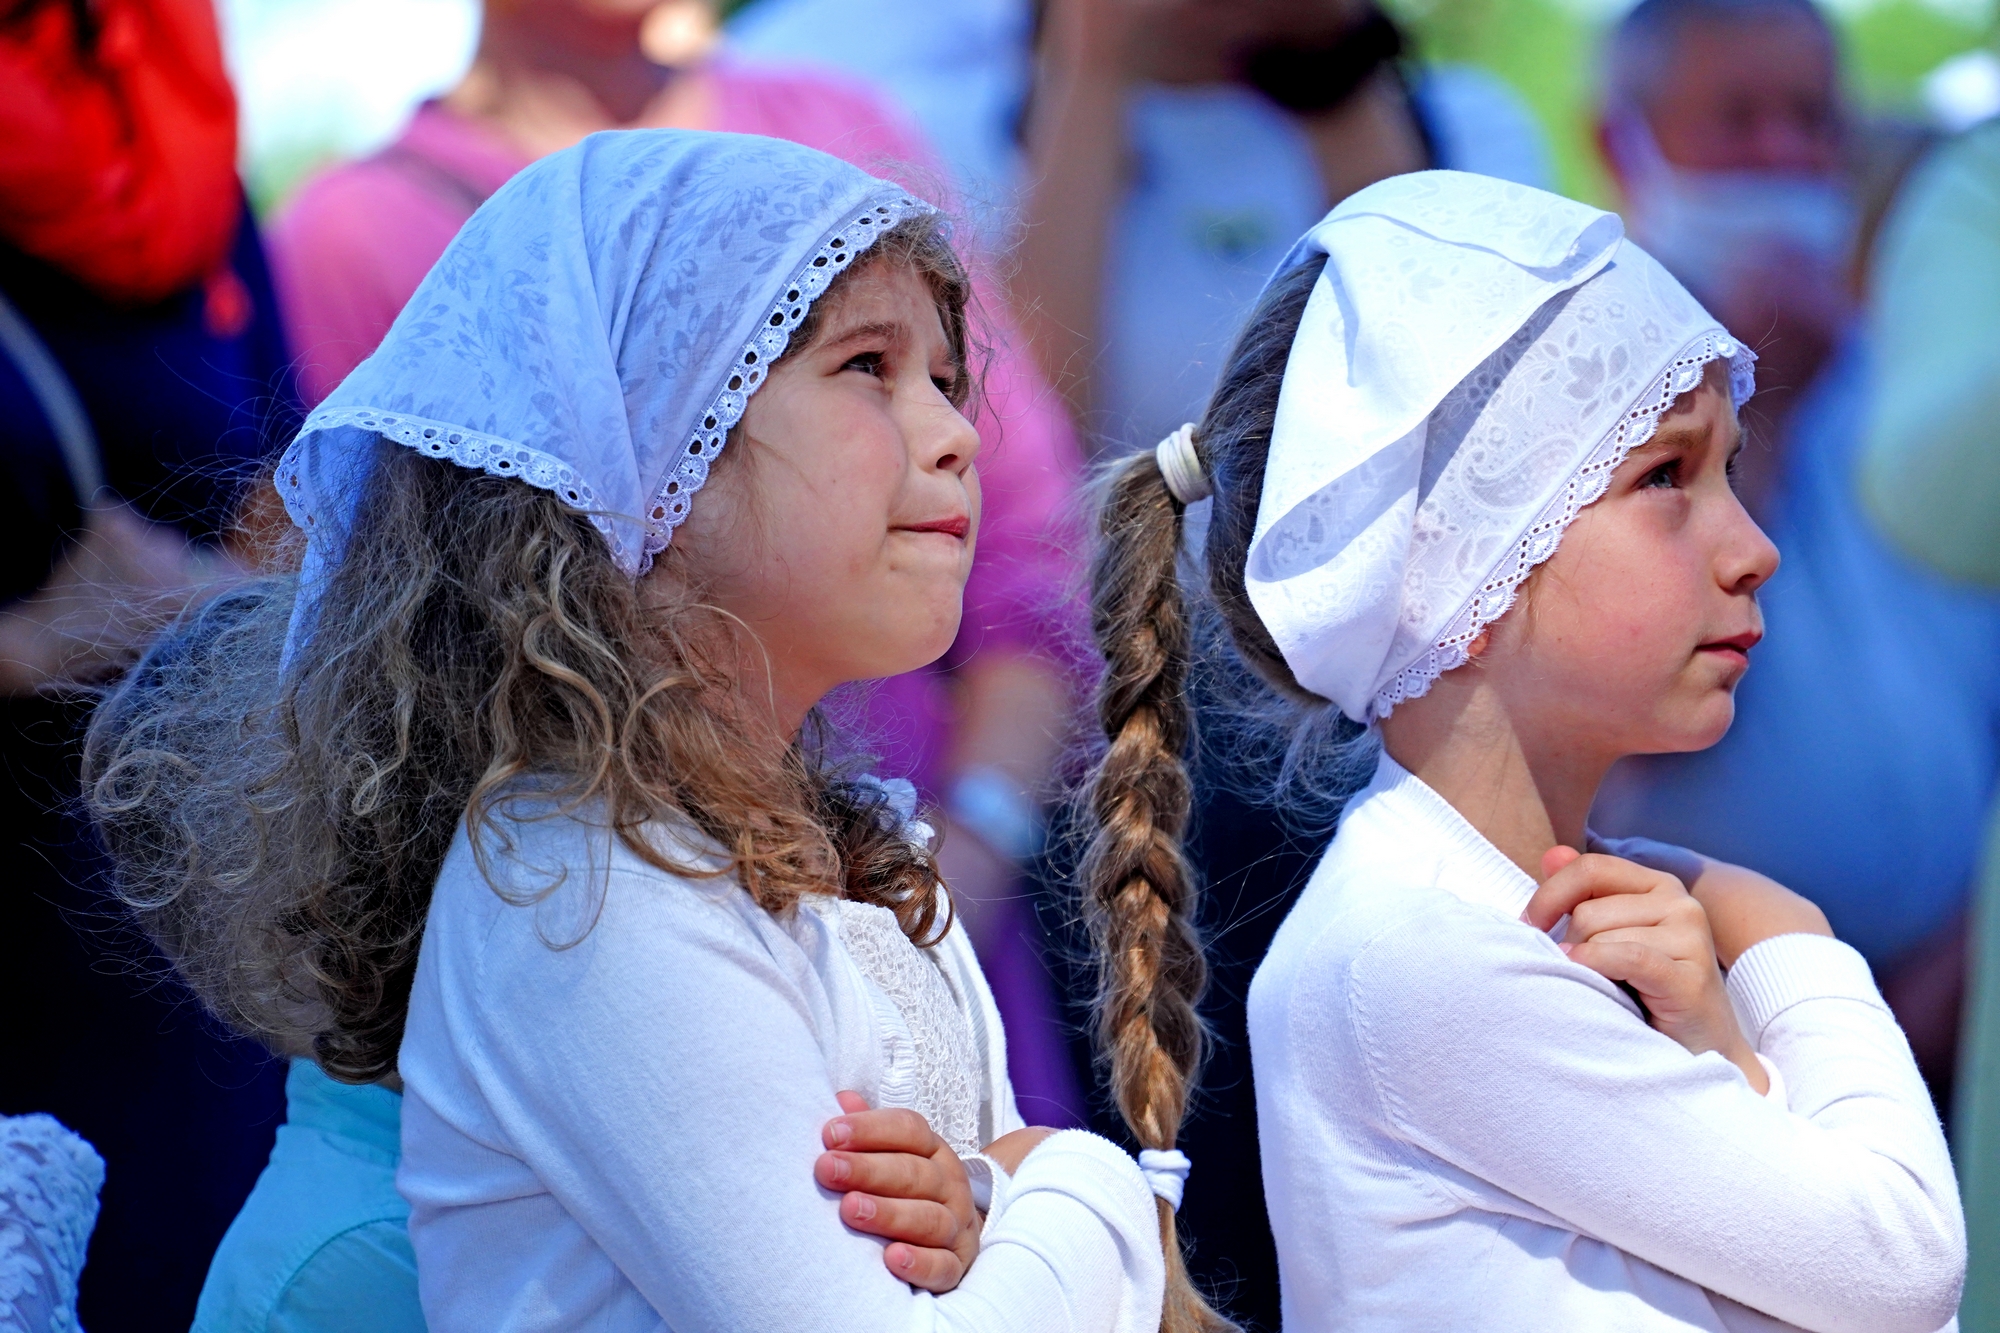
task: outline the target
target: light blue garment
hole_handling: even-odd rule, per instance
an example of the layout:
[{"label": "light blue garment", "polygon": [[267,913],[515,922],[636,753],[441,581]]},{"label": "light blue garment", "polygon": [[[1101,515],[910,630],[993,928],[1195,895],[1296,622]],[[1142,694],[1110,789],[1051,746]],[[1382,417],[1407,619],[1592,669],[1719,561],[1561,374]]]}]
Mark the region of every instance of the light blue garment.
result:
[{"label": "light blue garment", "polygon": [[314,411],[278,466],[279,493],[309,540],[287,661],[308,641],[314,593],[339,559],[365,464],[379,435],[435,457],[548,489],[592,515],[622,569],[636,578],[665,546],[747,403],[818,295],[876,238],[905,217],[933,211],[901,189],[816,150],[758,136],[655,130],[598,133],[519,172],[473,215],[417,289],[376,351]]},{"label": "light blue garment", "polygon": [[[1298,120],[1246,86],[1145,87],[1132,97],[1127,115],[1135,179],[1113,226],[1104,299],[1104,338],[1094,384],[1096,415],[1087,425],[1110,443],[1149,447],[1184,422],[1198,418],[1222,362],[1262,287],[1293,241],[1321,219],[1329,204],[1313,151]],[[824,62],[868,80],[904,103],[944,154],[988,244],[1004,242],[1013,221],[1022,168],[1016,130],[1028,82],[1029,7],[1020,0],[967,0],[942,8],[901,0],[756,0],[732,18],[731,46],[750,55]],[[1465,66],[1442,66],[1423,71],[1415,95],[1443,166],[1550,189],[1553,173],[1543,134],[1522,101],[1494,76]]]},{"label": "light blue garment", "polygon": [[1154,443],[1198,415],[1242,322],[1281,258],[1326,212],[1326,196],[1306,142],[1287,114],[1253,91],[1230,85],[1193,88],[1147,88],[1133,96],[1127,117],[1135,176],[1117,217],[1104,292],[1105,336],[1093,390],[1099,419],[1090,424],[1106,439],[1134,446]]},{"label": "light blue garment", "polygon": [[270,1160],[216,1252],[201,1294],[192,1333],[421,1333],[426,1327],[418,1297],[415,1262],[407,1232],[408,1205],[396,1191],[394,1176],[400,1156],[401,1095],[379,1086],[353,1086],[335,1082],[308,1060],[294,1060],[287,1083],[288,1121],[280,1127]]},{"label": "light blue garment", "polygon": [[1868,414],[1869,352],[1855,337],[1830,360],[1792,417],[1786,469],[1769,532],[1782,554],[1781,569],[1760,596],[1768,630],[1737,693],[1737,719],[1724,741],[1704,753],[1628,760],[1615,771],[1592,821],[1606,835],[1644,833],[1764,871],[1821,905],[1836,932],[1879,969],[1919,943],[1963,906],[1974,877],[2000,758],[2000,597],[1949,582],[1895,550],[1868,522],[1856,490],[1859,438]]},{"label": "light blue garment", "polygon": [[[1150,446],[1185,422],[1197,419],[1238,332],[1266,282],[1297,238],[1320,221],[1329,204],[1313,150],[1298,120],[1249,88],[1233,85],[1145,88],[1132,98],[1128,113],[1134,178],[1114,228],[1105,295],[1105,342],[1094,387],[1099,419],[1091,423],[1106,439],[1132,447]],[[1419,104],[1437,137],[1441,165],[1547,188],[1548,172],[1537,169],[1533,123],[1495,80],[1470,70],[1439,70],[1419,85]],[[1529,148],[1509,154],[1505,149],[1515,128]]]}]

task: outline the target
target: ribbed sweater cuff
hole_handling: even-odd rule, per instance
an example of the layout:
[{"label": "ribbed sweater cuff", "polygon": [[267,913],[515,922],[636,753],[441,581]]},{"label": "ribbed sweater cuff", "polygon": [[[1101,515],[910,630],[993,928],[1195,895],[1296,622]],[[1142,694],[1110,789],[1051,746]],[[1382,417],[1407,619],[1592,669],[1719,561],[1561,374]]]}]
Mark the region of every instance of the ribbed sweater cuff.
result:
[{"label": "ribbed sweater cuff", "polygon": [[1804,1001],[1826,998],[1851,999],[1886,1010],[1865,960],[1850,946],[1828,936],[1800,933],[1767,938],[1743,953],[1727,973],[1726,984],[1740,1016],[1750,1027],[1746,1035],[1754,1046],[1759,1045],[1766,1027],[1784,1011]]}]

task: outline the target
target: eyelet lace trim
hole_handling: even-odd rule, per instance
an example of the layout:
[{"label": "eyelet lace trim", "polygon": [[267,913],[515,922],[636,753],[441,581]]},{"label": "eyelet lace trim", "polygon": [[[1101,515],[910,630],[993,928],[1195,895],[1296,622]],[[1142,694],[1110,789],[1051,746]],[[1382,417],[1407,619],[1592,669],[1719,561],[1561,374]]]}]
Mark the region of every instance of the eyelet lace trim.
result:
[{"label": "eyelet lace trim", "polygon": [[721,452],[730,429],[741,420],[749,398],[765,381],[768,366],[784,354],[793,332],[831,282],[880,237],[907,218],[934,211],[932,206],[907,195],[869,206],[845,223],[803,264],[766,315],[757,333],[745,344],[721,391],[717,394],[648,508],[641,571],[649,567],[654,556],[668,547],[673,530],[686,520],[692,496],[703,487],[713,461]]},{"label": "eyelet lace trim", "polygon": [[1731,336],[1712,330],[1685,346],[1645,394],[1575,472],[1449,624],[1445,634],[1417,660],[1394,676],[1375,696],[1371,714],[1378,720],[1403,702],[1423,696],[1439,676],[1469,661],[1468,646],[1511,608],[1526,577],[1556,552],[1563,533],[1580,511],[1604,495],[1613,473],[1630,452],[1653,437],[1661,417],[1681,395],[1698,386],[1710,361],[1729,358],[1732,399],[1739,408],[1754,390],[1754,353]]},{"label": "eyelet lace trim", "polygon": [[768,366],[785,352],[793,332],[833,280],[880,237],[907,218],[935,211],[932,205],[907,195],[868,205],[840,226],[800,267],[748,342],[644,514],[645,537],[636,561],[631,561],[611,516],[603,511],[592,487],[562,459],[516,441],[471,431],[454,424],[365,406],[326,408],[313,412],[279,464],[279,484],[290,514],[310,534],[316,523],[297,463],[299,441],[316,430],[345,426],[361,427],[424,453],[497,476],[514,477],[556,494],[591,517],[621,565],[634,565],[642,576],[687,516],[693,495],[702,488],[731,428],[741,420],[749,398],[765,381]]},{"label": "eyelet lace trim", "polygon": [[[554,456],[515,441],[468,430],[445,422],[366,407],[323,408],[310,414],[300,435],[343,426],[367,430],[435,458],[445,458],[460,466],[497,476],[518,478],[538,488],[554,492],[568,504],[587,513],[612,546],[614,555],[623,558],[623,545],[608,517],[600,513],[595,491],[573,468]],[[296,440],[278,467],[278,482],[288,507],[310,536],[317,520],[311,508],[303,504],[305,490],[296,460]]]}]

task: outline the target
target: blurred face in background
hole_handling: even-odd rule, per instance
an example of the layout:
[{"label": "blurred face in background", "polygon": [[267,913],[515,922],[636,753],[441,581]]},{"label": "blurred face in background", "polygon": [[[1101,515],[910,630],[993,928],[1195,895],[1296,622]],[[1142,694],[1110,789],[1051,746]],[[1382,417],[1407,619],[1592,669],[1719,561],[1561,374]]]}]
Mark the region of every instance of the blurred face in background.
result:
[{"label": "blurred face in background", "polygon": [[[1831,32],[1817,15],[1777,1],[1724,13],[1684,0],[1676,14],[1641,7],[1613,39],[1606,106],[1599,130],[1601,147],[1624,195],[1627,221],[1635,238],[1723,318],[1758,319],[1760,327],[1730,326],[1758,343],[1770,320],[1744,304],[1747,286],[1766,289],[1752,304],[1770,307],[1775,284],[1791,292],[1777,303],[1797,308],[1808,291],[1835,284],[1853,235],[1854,217],[1843,169],[1845,126],[1837,52]],[[1839,318],[1831,308],[1810,316],[1815,323]]]},{"label": "blurred face in background", "polygon": [[1659,71],[1641,107],[1662,156],[1673,166],[1700,171],[1759,171],[1826,175],[1840,166],[1843,126],[1836,51],[1826,26],[1800,14],[1773,10],[1732,20],[1696,18],[1685,21],[1660,54]]},{"label": "blurred face in background", "polygon": [[490,19],[501,19],[511,28],[530,36],[541,36],[566,48],[590,50],[608,57],[630,54],[638,37],[655,11],[667,9],[697,11],[712,27],[714,7],[708,0],[682,0],[667,6],[659,0],[486,0],[485,9]]},{"label": "blurred face in background", "polygon": [[1753,442],[1738,466],[1741,492],[1755,510],[1779,485],[1781,453],[1766,442],[1779,438],[1790,406],[1824,366],[1854,313],[1845,275],[1858,226],[1845,166],[1846,127],[1836,43],[1818,15],[1775,0],[1719,14],[1699,0],[1666,0],[1679,10],[1638,9],[1614,39],[1600,144],[1624,195],[1624,214],[1633,238],[1680,279],[1717,318],[1758,350],[1760,394],[1752,407]]}]

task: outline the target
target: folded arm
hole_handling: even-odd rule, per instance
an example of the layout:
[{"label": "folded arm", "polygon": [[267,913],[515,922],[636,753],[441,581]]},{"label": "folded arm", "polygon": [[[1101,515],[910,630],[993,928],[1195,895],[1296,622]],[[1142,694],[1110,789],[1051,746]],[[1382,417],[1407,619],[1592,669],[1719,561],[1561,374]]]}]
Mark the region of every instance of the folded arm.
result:
[{"label": "folded arm", "polygon": [[[805,949],[722,894],[649,876],[613,874],[601,919],[579,944],[557,952],[536,940],[488,951],[479,1009],[486,1094],[523,1160],[671,1327],[924,1330],[1101,1329],[1125,1327],[1119,1311],[1150,1296],[1156,1318],[1162,1278],[1149,1196],[1134,1164],[1112,1145],[1085,1135],[1056,1136],[1024,1162],[963,1283],[944,1297],[914,1290],[884,1266],[883,1242],[843,1224],[839,1195],[814,1181],[824,1125],[841,1111],[828,1053],[837,1043]],[[519,957],[544,974],[531,985],[512,984],[503,965]]]},{"label": "folded arm", "polygon": [[[1719,1052],[1693,1055],[1631,1010],[1610,982],[1565,958],[1548,938],[1529,926],[1454,905],[1449,923],[1410,923],[1377,938],[1348,977],[1348,1010],[1385,1115],[1413,1145],[1617,1248],[1732,1299],[1808,1329],[1930,1333],[1951,1319],[1964,1271],[1964,1231],[1948,1153],[1905,1042],[1853,950],[1827,937],[1786,934],[1745,951],[1727,981],[1752,1043],[1782,1071],[1791,1111],[1759,1095]],[[1505,960],[1472,977],[1437,960],[1441,940],[1456,955]]]}]

